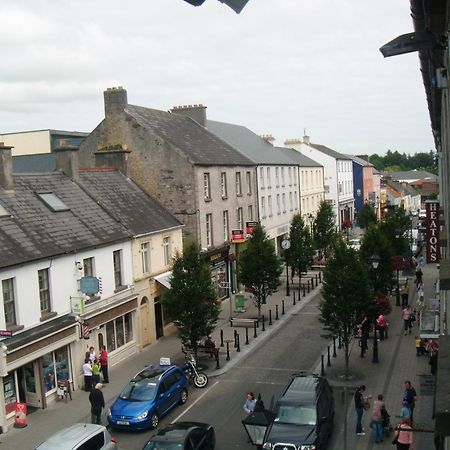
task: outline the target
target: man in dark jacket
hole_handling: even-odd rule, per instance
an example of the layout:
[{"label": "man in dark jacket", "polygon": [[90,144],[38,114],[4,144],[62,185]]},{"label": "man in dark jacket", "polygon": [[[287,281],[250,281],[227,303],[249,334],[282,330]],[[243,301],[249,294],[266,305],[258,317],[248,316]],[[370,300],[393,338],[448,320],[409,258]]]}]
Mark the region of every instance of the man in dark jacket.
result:
[{"label": "man in dark jacket", "polygon": [[89,400],[91,404],[91,422],[94,424],[101,424],[101,414],[102,410],[105,406],[104,397],[102,391],[103,386],[101,383],[97,383],[94,388],[91,392],[89,396]]}]

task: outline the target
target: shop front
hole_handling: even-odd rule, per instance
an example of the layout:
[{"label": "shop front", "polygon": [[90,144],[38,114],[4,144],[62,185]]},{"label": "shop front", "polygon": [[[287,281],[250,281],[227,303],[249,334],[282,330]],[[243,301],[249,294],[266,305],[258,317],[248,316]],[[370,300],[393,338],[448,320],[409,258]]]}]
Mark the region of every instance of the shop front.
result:
[{"label": "shop front", "polygon": [[229,286],[228,288],[230,280],[228,259],[230,247],[228,245],[223,247],[215,249],[205,253],[206,260],[210,267],[211,271],[211,276],[213,285],[215,288],[219,299],[224,299],[229,297]]}]

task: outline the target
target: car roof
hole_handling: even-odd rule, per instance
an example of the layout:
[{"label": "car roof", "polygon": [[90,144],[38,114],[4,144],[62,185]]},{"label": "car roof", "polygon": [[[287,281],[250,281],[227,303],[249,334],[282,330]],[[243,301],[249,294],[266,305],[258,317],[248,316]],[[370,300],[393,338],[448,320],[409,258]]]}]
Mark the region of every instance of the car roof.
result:
[{"label": "car roof", "polygon": [[282,402],[309,403],[315,403],[320,390],[321,390],[325,381],[323,378],[313,375],[311,376],[298,376],[294,377],[286,389],[279,401]]},{"label": "car roof", "polygon": [[139,372],[133,377],[133,380],[138,381],[135,379],[144,378],[153,378],[157,377],[170,370],[174,368],[177,368],[179,366],[171,365],[149,365]]},{"label": "car roof", "polygon": [[192,429],[197,428],[201,428],[208,429],[212,427],[209,424],[200,422],[176,422],[166,426],[158,431],[155,435],[150,438],[150,441],[159,441],[157,442],[165,441],[175,441],[184,440],[186,436]]},{"label": "car roof", "polygon": [[87,423],[76,423],[57,432],[50,437],[36,448],[40,450],[68,450],[73,448],[82,441],[94,435],[100,431],[106,431],[105,426]]}]

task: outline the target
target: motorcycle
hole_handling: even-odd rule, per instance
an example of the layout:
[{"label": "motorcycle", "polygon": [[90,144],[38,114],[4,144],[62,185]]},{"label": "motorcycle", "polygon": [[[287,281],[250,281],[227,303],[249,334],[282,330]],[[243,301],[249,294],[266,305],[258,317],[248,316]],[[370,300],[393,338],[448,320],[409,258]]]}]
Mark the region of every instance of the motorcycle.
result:
[{"label": "motorcycle", "polygon": [[208,378],[206,374],[197,371],[197,363],[195,358],[193,354],[183,349],[182,350],[185,356],[185,364],[184,371],[188,377],[188,378],[192,380],[195,386],[199,388],[204,388],[208,383]]}]

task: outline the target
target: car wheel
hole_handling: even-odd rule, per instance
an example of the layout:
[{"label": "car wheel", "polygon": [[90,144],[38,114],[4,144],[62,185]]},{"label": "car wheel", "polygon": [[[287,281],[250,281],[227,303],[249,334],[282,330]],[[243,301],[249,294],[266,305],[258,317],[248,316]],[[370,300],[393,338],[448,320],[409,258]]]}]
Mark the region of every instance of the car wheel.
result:
[{"label": "car wheel", "polygon": [[188,395],[186,389],[181,390],[180,399],[179,403],[182,405],[186,403]]},{"label": "car wheel", "polygon": [[151,429],[156,429],[159,423],[159,418],[157,413],[155,411],[151,416],[150,423]]}]

